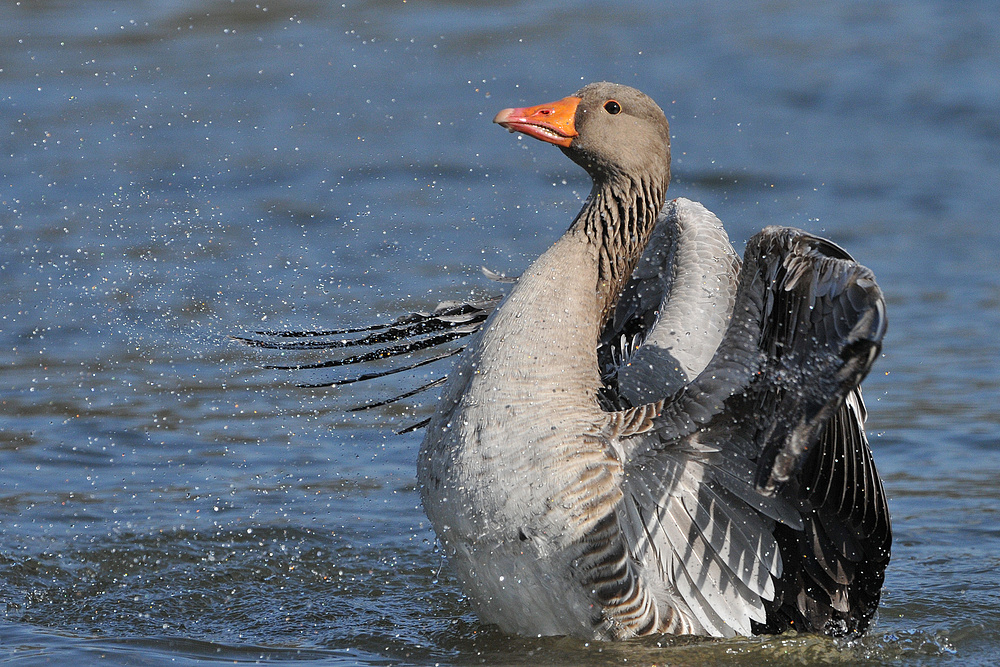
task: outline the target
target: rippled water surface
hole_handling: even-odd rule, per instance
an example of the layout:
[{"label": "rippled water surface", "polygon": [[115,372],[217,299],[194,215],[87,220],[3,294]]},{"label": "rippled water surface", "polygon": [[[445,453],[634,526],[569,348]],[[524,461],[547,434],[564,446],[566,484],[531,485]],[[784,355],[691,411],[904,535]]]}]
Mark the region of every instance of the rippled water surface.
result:
[{"label": "rippled water surface", "polygon": [[[42,0],[0,4],[0,280],[0,657],[25,664],[233,662],[571,664],[995,664],[1000,661],[1000,224],[1000,35],[996,2],[645,2],[190,1],[133,2]],[[392,434],[426,413],[429,406],[351,417],[344,408],[391,392],[394,382],[333,392],[297,388],[298,378],[262,367],[276,358],[232,343],[227,336],[262,328],[350,326],[497,290],[478,267],[517,274],[565,229],[589,188],[584,174],[551,147],[507,134],[489,122],[501,107],[550,101],[600,78],[636,85],[657,99],[672,121],[675,179],[670,193],[702,201],[722,218],[738,245],[764,224],[790,224],[832,237],[875,271],[889,301],[890,329],[883,356],[866,385],[874,451],[891,499],[896,538],[879,620],[868,637],[846,645],[809,637],[639,641],[617,645],[507,637],[477,622],[448,572],[419,504],[414,471],[420,433]]]}]

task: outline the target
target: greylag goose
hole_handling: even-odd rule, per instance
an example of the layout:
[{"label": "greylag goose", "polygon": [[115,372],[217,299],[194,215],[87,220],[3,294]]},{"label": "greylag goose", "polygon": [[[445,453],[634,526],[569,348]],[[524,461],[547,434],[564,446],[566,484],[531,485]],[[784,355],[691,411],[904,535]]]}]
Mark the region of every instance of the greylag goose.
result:
[{"label": "greylag goose", "polygon": [[364,380],[462,353],[447,377],[408,393],[445,384],[419,451],[418,477],[424,507],[470,602],[481,619],[511,633],[613,640],[660,633],[735,636],[795,630],[841,636],[865,631],[877,608],[892,541],[888,508],[864,430],[865,412],[859,385],[880,352],[886,321],[883,298],[872,273],[831,242],[792,228],[768,227],[749,240],[742,265],[718,219],[697,202],[664,199],[671,173],[668,120],[653,100],[628,86],[595,82],[556,103],[500,111],[494,122],[557,146],[593,178],[593,190],[566,233],[519,277],[504,299],[474,304],[445,303],[432,313],[408,316],[382,327],[308,334],[339,336],[330,342],[251,343],[271,348],[376,346],[374,351],[308,367],[338,366],[430,350],[430,356],[391,371],[365,373],[333,384]]}]

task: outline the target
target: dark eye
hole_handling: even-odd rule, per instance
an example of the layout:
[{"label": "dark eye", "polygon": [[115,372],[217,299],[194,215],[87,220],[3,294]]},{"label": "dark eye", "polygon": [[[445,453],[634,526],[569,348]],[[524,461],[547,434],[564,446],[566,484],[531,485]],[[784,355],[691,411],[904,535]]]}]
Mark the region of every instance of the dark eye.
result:
[{"label": "dark eye", "polygon": [[614,100],[609,100],[604,104],[604,108],[609,114],[613,115],[617,114],[622,110],[618,102]]}]

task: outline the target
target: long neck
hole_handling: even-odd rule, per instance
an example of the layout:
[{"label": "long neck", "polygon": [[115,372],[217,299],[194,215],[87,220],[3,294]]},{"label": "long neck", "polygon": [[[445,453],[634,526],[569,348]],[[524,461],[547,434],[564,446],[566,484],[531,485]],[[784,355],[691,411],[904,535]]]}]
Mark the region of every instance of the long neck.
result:
[{"label": "long neck", "polygon": [[583,234],[597,250],[598,266],[598,299],[601,310],[600,321],[604,321],[617,301],[623,287],[628,280],[649,240],[659,212],[664,204],[667,183],[664,179],[634,178],[618,175],[596,177],[589,198],[570,229],[570,233]]},{"label": "long neck", "polygon": [[[630,276],[648,240],[663,202],[665,183],[659,188],[646,183],[600,180],[569,231],[535,261],[519,279],[504,302],[490,318],[475,346],[463,357],[469,368],[457,371],[471,382],[468,392],[485,406],[503,403],[508,425],[513,425],[516,406],[569,406],[571,416],[584,405],[597,409],[597,392],[601,383],[596,352],[601,329],[623,286]],[[532,424],[538,421],[536,414],[520,415]],[[462,387],[454,390],[455,401],[461,395]]]}]

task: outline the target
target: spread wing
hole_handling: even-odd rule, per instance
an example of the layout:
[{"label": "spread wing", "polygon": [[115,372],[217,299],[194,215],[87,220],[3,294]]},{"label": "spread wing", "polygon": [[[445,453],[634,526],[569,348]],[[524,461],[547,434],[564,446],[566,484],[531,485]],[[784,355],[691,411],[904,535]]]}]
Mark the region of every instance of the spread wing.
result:
[{"label": "spread wing", "polygon": [[632,556],[644,579],[665,591],[661,598],[684,615],[690,630],[723,636],[796,627],[838,634],[865,628],[875,610],[891,540],[884,495],[863,432],[864,411],[857,388],[878,354],[886,323],[883,299],[871,273],[834,244],[796,230],[771,227],[754,237],[748,245],[731,323],[713,359],[691,383],[665,402],[649,431],[621,439],[626,465],[618,520]]},{"label": "spread wing", "polygon": [[650,402],[669,396],[693,379],[711,360],[727,327],[735,298],[740,262],[719,219],[700,203],[680,198],[667,202],[660,214],[650,240],[602,333],[598,356],[610,403],[616,408]]},{"label": "spread wing", "polygon": [[[839,634],[865,629],[876,609],[892,540],[888,510],[864,431],[865,412],[858,385],[877,354],[885,327],[884,305],[871,273],[834,244],[794,230],[769,228],[750,241],[738,291],[732,288],[740,265],[717,219],[697,203],[677,200],[665,207],[656,233],[604,333],[599,351],[610,410],[634,404],[643,415],[658,415],[621,442],[626,465],[618,516],[593,539],[589,558],[599,597],[608,607],[632,606],[616,616],[629,622],[620,635],[660,631],[724,635],[782,631],[789,627]],[[431,312],[410,314],[386,325],[334,331],[262,331],[235,341],[270,349],[336,351],[339,356],[283,368],[320,369],[364,365],[365,372],[320,384],[335,386],[411,370],[456,355],[499,303],[499,298],[475,303],[444,302]],[[443,377],[407,392],[357,409],[384,405],[441,385]],[[707,331],[706,339],[693,344],[685,326]],[[654,373],[646,376],[628,369],[642,362]],[[638,595],[639,580],[653,589]],[[662,405],[637,404],[643,400],[664,401]]]},{"label": "spread wing", "polygon": [[777,525],[775,535],[788,565],[765,625],[754,629],[758,632],[780,632],[790,627],[816,629],[838,636],[866,630],[877,608],[891,549],[891,525],[885,493],[875,467],[864,430],[865,409],[859,390],[849,394],[844,404],[827,425],[814,452],[807,456],[798,477],[792,479],[803,505],[803,531],[792,531]]}]

